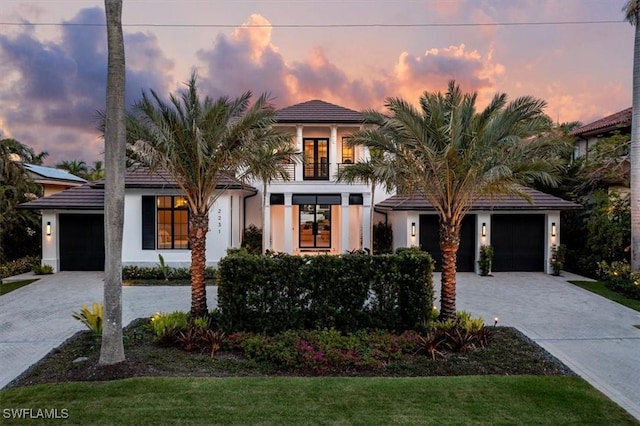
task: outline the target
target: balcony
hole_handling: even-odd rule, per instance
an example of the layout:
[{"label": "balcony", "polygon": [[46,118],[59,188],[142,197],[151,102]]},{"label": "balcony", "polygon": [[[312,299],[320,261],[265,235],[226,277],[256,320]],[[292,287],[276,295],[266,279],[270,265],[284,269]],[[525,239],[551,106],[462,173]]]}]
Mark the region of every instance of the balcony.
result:
[{"label": "balcony", "polygon": [[329,163],[325,161],[326,162],[317,162],[305,163],[303,166],[303,180],[329,180],[330,176],[329,175]]}]

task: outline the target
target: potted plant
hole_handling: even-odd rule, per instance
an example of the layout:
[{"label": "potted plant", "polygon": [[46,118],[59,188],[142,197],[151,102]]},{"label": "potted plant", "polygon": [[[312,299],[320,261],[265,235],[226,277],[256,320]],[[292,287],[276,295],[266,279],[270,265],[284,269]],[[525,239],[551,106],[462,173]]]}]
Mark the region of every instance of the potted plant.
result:
[{"label": "potted plant", "polygon": [[561,271],[564,266],[565,259],[566,253],[566,247],[564,244],[556,245],[554,244],[551,249],[551,255],[550,264],[552,268],[552,274],[555,276],[561,276]]}]

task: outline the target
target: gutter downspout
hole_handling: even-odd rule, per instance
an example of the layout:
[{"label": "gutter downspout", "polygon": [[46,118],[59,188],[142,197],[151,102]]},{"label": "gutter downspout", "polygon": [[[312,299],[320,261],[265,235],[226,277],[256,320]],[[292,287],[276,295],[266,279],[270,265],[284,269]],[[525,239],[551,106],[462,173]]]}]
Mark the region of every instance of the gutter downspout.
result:
[{"label": "gutter downspout", "polygon": [[242,231],[244,236],[244,231],[246,228],[246,202],[248,198],[251,198],[257,195],[259,191],[258,191],[254,189],[254,192],[250,195],[244,197],[243,200],[243,229]]},{"label": "gutter downspout", "polygon": [[374,212],[379,213],[383,215],[384,215],[385,226],[386,225],[388,225],[388,213],[380,210],[375,207],[374,208]]}]

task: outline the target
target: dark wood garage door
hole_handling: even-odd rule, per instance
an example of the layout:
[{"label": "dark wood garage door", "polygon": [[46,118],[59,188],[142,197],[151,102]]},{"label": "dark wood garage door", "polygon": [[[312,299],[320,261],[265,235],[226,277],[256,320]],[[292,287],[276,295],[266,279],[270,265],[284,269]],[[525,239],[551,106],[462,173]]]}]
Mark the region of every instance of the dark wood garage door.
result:
[{"label": "dark wood garage door", "polygon": [[544,263],[545,216],[541,214],[537,215],[492,215],[491,243],[494,248],[494,258],[492,270],[497,272],[504,271],[544,271]]},{"label": "dark wood garage door", "polygon": [[104,243],[104,220],[102,214],[61,214],[59,217],[59,223],[60,235],[59,239],[60,259],[60,270],[83,271],[104,271],[104,265],[105,254]]},{"label": "dark wood garage door", "polygon": [[[460,244],[457,256],[457,271],[462,272],[471,272],[475,270],[475,247],[476,215],[467,215],[463,220],[461,228],[460,240]],[[442,259],[439,243],[439,215],[420,215],[419,230],[420,230],[419,241],[421,249],[430,253],[433,258],[436,262],[436,271],[441,271]]]}]

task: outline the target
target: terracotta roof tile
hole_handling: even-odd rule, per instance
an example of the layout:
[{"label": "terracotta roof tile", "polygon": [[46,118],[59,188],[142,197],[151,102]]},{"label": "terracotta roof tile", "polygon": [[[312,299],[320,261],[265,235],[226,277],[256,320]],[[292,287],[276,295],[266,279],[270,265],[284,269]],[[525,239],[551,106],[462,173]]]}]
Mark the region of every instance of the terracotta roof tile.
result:
[{"label": "terracotta roof tile", "polygon": [[589,136],[626,127],[630,127],[632,116],[632,108],[628,108],[580,127],[571,131],[568,135],[575,136]]},{"label": "terracotta roof tile", "polygon": [[[478,211],[495,210],[568,210],[581,208],[581,206],[572,202],[529,188],[523,187],[524,192],[530,196],[533,204],[530,204],[526,199],[515,196],[496,196],[492,198],[481,198],[474,203],[472,210]],[[376,207],[387,210],[404,210],[435,211],[434,207],[426,198],[416,195],[411,197],[395,195],[377,204]]]},{"label": "terracotta roof tile", "polygon": [[319,100],[312,100],[287,107],[276,111],[277,123],[363,123],[363,116],[360,112],[347,108]]}]

